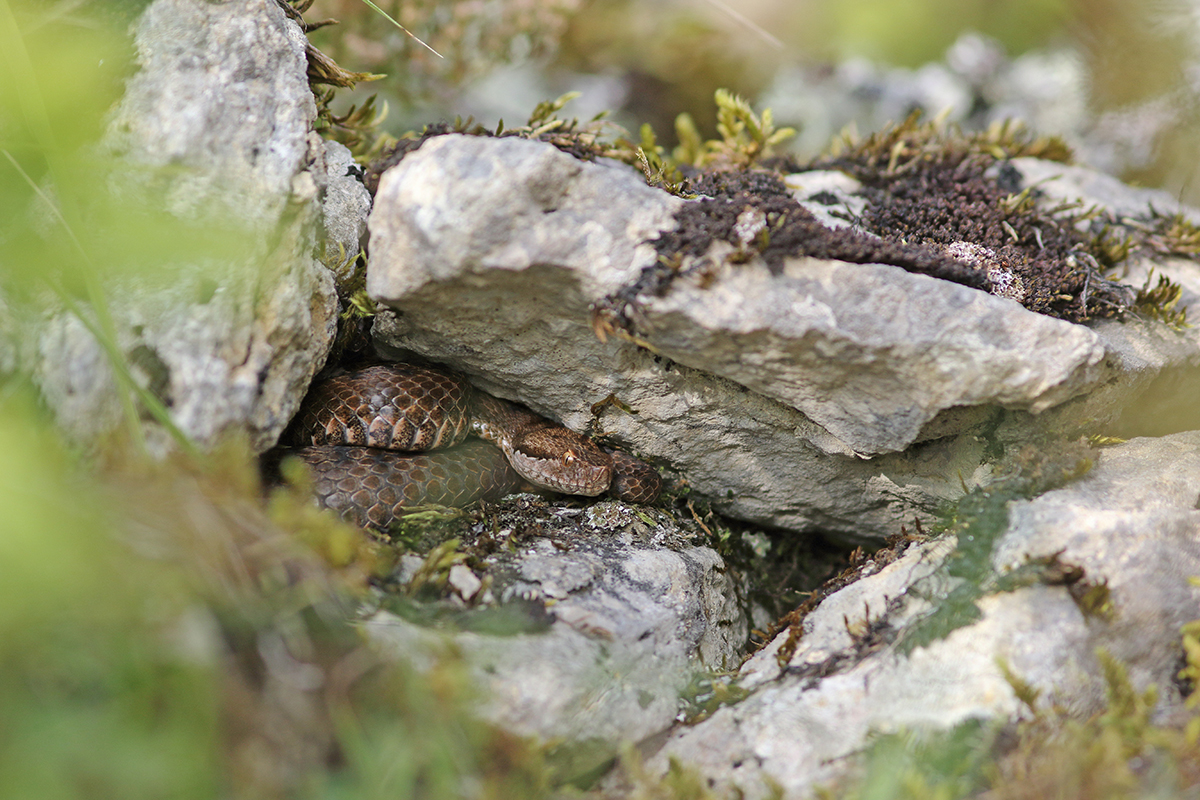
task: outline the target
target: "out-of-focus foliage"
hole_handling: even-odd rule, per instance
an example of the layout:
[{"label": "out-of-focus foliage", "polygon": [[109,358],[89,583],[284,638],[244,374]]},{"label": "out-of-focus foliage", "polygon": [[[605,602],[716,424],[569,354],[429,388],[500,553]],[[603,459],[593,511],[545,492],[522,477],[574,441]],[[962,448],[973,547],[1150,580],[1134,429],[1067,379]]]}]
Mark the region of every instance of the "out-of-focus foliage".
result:
[{"label": "out-of-focus foliage", "polygon": [[0,797],[45,800],[79,797],[200,797],[216,795],[220,780],[217,742],[218,674],[190,648],[184,628],[192,604],[178,571],[156,567],[133,556],[118,538],[112,498],[75,464],[55,435],[52,424],[32,402],[30,388],[12,380],[0,386],[0,546],[0,720]]},{"label": "out-of-focus foliage", "polygon": [[1200,172],[1195,155],[1200,151],[1200,99],[1195,76],[1200,68],[1200,23],[1197,19],[1195,3],[1188,0],[1166,0],[1156,3],[1140,3],[1123,0],[1071,0],[1073,43],[1082,56],[1089,78],[1089,104],[1094,112],[1107,115],[1102,125],[1113,138],[1113,148],[1119,150],[1126,165],[1121,178],[1132,183],[1165,188],[1193,205],[1200,204]]},{"label": "out-of-focus foliage", "polygon": [[[664,135],[671,132],[677,114],[688,113],[704,138],[716,135],[717,115],[712,99],[716,90],[725,87],[739,96],[753,98],[765,87],[776,69],[788,59],[789,53],[705,1],[640,3],[633,0],[587,2],[568,25],[553,68],[622,77],[626,99],[615,118],[633,129],[645,122]],[[798,6],[781,3],[780,16],[790,16]],[[741,9],[737,3],[725,3],[729,8]]]},{"label": "out-of-focus foliage", "polygon": [[145,411],[174,433],[162,404],[131,378],[127,364],[118,351],[111,310],[122,288],[138,285],[171,285],[178,277],[163,264],[222,262],[247,249],[246,239],[177,217],[159,209],[114,202],[109,182],[112,167],[98,144],[105,119],[133,68],[132,43],[126,30],[143,3],[60,2],[44,5],[30,2],[0,4],[0,64],[8,77],[0,88],[0,300],[13,312],[57,308],[75,315],[106,350],[124,402],[128,434],[141,436],[139,414]]},{"label": "out-of-focus foliage", "polygon": [[453,87],[505,63],[537,57],[552,50],[570,15],[580,4],[580,0],[539,0],[530,3],[519,0],[494,0],[472,3],[447,3],[434,0],[376,0],[377,6],[443,57],[437,55],[401,31],[360,0],[317,0],[304,16],[311,19],[336,18],[341,23],[313,34],[314,43],[344,66],[390,75],[383,87],[396,98],[407,101],[446,95]]},{"label": "out-of-focus foliage", "polygon": [[[387,570],[394,554],[314,507],[300,493],[279,491],[266,503],[252,453],[236,440],[202,457],[186,449],[164,460],[150,460],[138,441],[146,418],[166,413],[131,378],[110,317],[127,288],[169,284],[181,264],[233,263],[249,244],[237,234],[128,204],[111,191],[113,170],[97,149],[106,117],[133,68],[129,23],[144,3],[103,0],[0,2],[0,235],[0,798],[10,799],[278,797],[428,798],[479,797],[541,797],[550,779],[538,748],[477,721],[461,664],[450,656],[431,680],[382,660],[364,645],[353,623],[370,575]],[[66,442],[15,353],[34,344],[24,325],[46,312],[77,314],[106,348],[114,375],[125,377],[127,425],[85,451]]]},{"label": "out-of-focus foliage", "polygon": [[972,30],[1003,40],[1010,52],[1017,53],[1044,46],[1060,33],[1069,16],[1068,0],[1026,0],[997,4],[988,0],[927,0],[903,4],[879,0],[849,0],[815,4],[809,17],[802,22],[797,14],[787,21],[791,40],[800,44],[806,52],[829,59],[863,56],[900,66],[916,67],[926,62],[940,59],[945,51],[963,31]]},{"label": "out-of-focus foliage", "polygon": [[1145,283],[1138,291],[1135,302],[1135,308],[1145,315],[1163,322],[1178,330],[1188,327],[1187,318],[1187,307],[1178,308],[1177,304],[1182,296],[1182,286],[1170,280],[1164,275],[1159,275],[1157,282],[1154,282],[1154,273],[1152,269],[1146,279]]}]

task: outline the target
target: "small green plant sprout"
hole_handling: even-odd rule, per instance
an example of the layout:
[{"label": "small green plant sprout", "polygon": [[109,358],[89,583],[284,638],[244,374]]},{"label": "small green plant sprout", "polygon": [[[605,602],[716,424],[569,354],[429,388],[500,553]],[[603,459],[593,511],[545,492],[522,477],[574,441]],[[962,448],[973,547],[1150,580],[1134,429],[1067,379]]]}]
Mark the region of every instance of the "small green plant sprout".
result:
[{"label": "small green plant sprout", "polygon": [[778,129],[774,127],[772,110],[768,108],[759,116],[754,113],[748,101],[725,89],[717,89],[714,96],[717,107],[717,129],[721,137],[720,141],[711,140],[705,143],[704,151],[696,162],[697,166],[740,167],[749,167],[762,158],[771,155],[773,146],[796,135],[795,129],[788,127]]},{"label": "small green plant sprout", "polygon": [[350,296],[343,318],[371,318],[375,316],[376,312],[376,304],[370,297],[365,288],[360,289]]},{"label": "small green plant sprout", "polygon": [[1090,250],[1095,254],[1098,262],[1102,265],[1111,267],[1124,262],[1128,257],[1132,249],[1134,242],[1133,238],[1127,235],[1119,226],[1104,225],[1091,242]]},{"label": "small green plant sprout", "polygon": [[356,159],[366,160],[388,143],[395,141],[378,130],[388,115],[388,106],[386,100],[376,107],[377,95],[371,95],[360,105],[352,105],[344,114],[338,115],[333,113],[330,106],[335,94],[334,88],[316,96],[318,115],[313,128],[323,136],[341,143],[351,150]]},{"label": "small green plant sprout", "polygon": [[695,165],[699,165],[705,154],[705,144],[691,116],[685,112],[677,116],[674,124],[676,134],[679,144],[672,153],[676,162]]},{"label": "small green plant sprout", "polygon": [[1000,200],[1000,210],[1006,214],[1011,214],[1030,213],[1036,208],[1036,201],[1033,196],[1033,191],[1035,187],[1031,185],[1026,187],[1019,193],[1015,195],[1010,194]]},{"label": "small green plant sprout", "polygon": [[1178,310],[1176,306],[1182,295],[1182,286],[1172,281],[1164,275],[1159,275],[1157,283],[1152,286],[1155,271],[1151,270],[1144,284],[1138,291],[1133,305],[1135,311],[1147,317],[1161,321],[1177,331],[1189,327],[1187,320],[1187,307]]},{"label": "small green plant sprout", "polygon": [[1113,446],[1124,443],[1128,439],[1100,434],[1092,434],[1086,437],[1086,441],[1090,446],[1098,448]]},{"label": "small green plant sprout", "polygon": [[565,126],[573,128],[577,123],[575,119],[569,124],[564,120],[557,117],[557,112],[561,111],[566,104],[579,97],[581,93],[577,91],[572,91],[564,94],[552,101],[541,101],[536,105],[525,126],[531,138],[560,129]]},{"label": "small green plant sprout", "polygon": [[411,596],[415,596],[425,590],[432,590],[439,593],[445,588],[452,567],[466,562],[468,556],[459,550],[460,540],[455,538],[441,543],[433,548],[413,575],[407,587],[407,593]]},{"label": "small green plant sprout", "polygon": [[1013,671],[1007,660],[1000,656],[996,656],[995,662],[1003,677],[1013,691],[1017,699],[1034,715],[1038,714],[1037,704],[1042,692]]},{"label": "small green plant sprout", "polygon": [[572,91],[550,101],[539,102],[524,126],[505,130],[502,121],[493,135],[512,135],[547,143],[582,160],[592,160],[603,157],[615,158],[631,164],[636,162],[636,153],[631,143],[624,139],[614,144],[604,138],[608,130],[614,127],[606,118],[608,111],[602,111],[585,123],[581,123],[577,117],[567,120],[556,116],[566,104],[580,96],[580,92]]},{"label": "small green plant sprout", "polygon": [[642,171],[649,186],[663,189],[671,194],[682,197],[690,197],[686,190],[686,181],[679,169],[671,160],[664,157],[664,149],[658,145],[652,127],[647,123],[640,128],[641,141],[636,150],[637,162]]},{"label": "small green plant sprout", "polygon": [[1181,213],[1168,216],[1151,209],[1151,218],[1149,222],[1125,219],[1121,221],[1145,233],[1145,244],[1155,252],[1165,255],[1179,255],[1193,257],[1200,256],[1200,226],[1188,219]]}]

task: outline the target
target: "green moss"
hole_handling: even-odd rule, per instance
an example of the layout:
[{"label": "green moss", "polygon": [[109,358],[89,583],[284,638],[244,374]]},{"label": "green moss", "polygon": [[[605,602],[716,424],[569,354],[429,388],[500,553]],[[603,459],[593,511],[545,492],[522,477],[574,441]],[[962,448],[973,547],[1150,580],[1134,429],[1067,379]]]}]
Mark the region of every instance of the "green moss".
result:
[{"label": "green moss", "polygon": [[902,122],[885,125],[881,130],[863,137],[851,130],[844,132],[833,140],[825,157],[817,160],[817,165],[827,161],[850,162],[887,175],[909,171],[922,161],[953,155],[959,157],[982,154],[998,160],[1028,156],[1069,163],[1073,157],[1069,146],[1059,137],[1032,135],[1020,120],[1011,119],[995,122],[984,131],[968,133],[953,125],[947,126],[940,117],[923,121],[921,111],[914,111]]},{"label": "green moss", "polygon": [[673,195],[687,198],[695,197],[686,191],[687,184],[677,164],[665,154],[664,148],[659,146],[651,126],[647,123],[641,126],[641,141],[636,150],[637,164],[644,174],[648,185],[662,189]]},{"label": "green moss", "polygon": [[1157,282],[1153,282],[1154,273],[1152,269],[1143,286],[1138,290],[1134,305],[1134,310],[1145,316],[1163,322],[1178,331],[1191,326],[1187,323],[1187,307],[1177,309],[1177,305],[1182,295],[1182,287],[1164,275],[1159,275]]},{"label": "green moss", "polygon": [[[944,515],[940,530],[956,538],[956,549],[947,558],[930,585],[940,586],[948,578],[951,589],[942,596],[931,595],[926,598],[934,602],[933,610],[907,627],[897,645],[900,652],[907,653],[941,639],[981,617],[977,601],[990,593],[1010,591],[1036,583],[1067,586],[1076,602],[1085,604],[1088,611],[1099,615],[1110,613],[1106,587],[1088,582],[1083,569],[1059,560],[1057,555],[1031,561],[1007,573],[999,574],[994,569],[992,555],[997,544],[1008,529],[1008,508],[1012,501],[1031,497],[1079,478],[1091,469],[1092,459],[1065,445],[1059,454],[1029,452],[1021,454],[1019,472],[988,489],[976,489],[968,493]],[[909,590],[920,597],[921,584]]]},{"label": "green moss", "polygon": [[380,602],[379,609],[390,612],[416,625],[445,632],[456,632],[467,631],[483,635],[500,637],[542,633],[550,629],[554,619],[540,603],[517,601],[507,602],[503,604],[466,608],[430,602],[422,602],[406,596],[389,595]]},{"label": "green moss", "polygon": [[1181,213],[1173,215],[1163,215],[1153,211],[1148,224],[1138,226],[1146,234],[1145,243],[1157,253],[1167,255],[1200,256],[1200,226],[1190,221]]},{"label": "green moss", "polygon": [[691,677],[688,684],[680,693],[685,723],[690,725],[700,723],[721,708],[739,703],[751,694],[739,685],[736,673],[706,671],[694,673]]},{"label": "green moss", "polygon": [[[681,137],[681,149],[677,157],[685,155],[695,159],[689,163],[699,167],[746,168],[771,155],[774,146],[796,135],[796,131],[790,127],[775,129],[771,109],[766,108],[760,116],[755,114],[748,101],[725,89],[715,91],[714,100],[717,107],[717,129],[722,139],[704,142],[698,152],[692,152],[696,136]],[[687,117],[675,127],[695,130]]]},{"label": "green moss", "polygon": [[333,88],[315,95],[317,104],[317,117],[314,123],[314,129],[323,136],[345,145],[357,160],[367,160],[390,140],[380,129],[389,112],[386,102],[377,107],[377,95],[371,95],[360,105],[352,105],[342,114],[335,114],[331,108],[336,94]]}]

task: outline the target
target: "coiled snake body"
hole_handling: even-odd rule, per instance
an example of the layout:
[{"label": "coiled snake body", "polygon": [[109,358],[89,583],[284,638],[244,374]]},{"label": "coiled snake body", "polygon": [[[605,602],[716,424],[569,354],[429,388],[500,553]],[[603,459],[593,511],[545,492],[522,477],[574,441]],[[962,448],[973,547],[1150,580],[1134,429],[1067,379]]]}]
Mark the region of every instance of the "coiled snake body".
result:
[{"label": "coiled snake body", "polygon": [[[285,437],[292,451],[312,468],[318,501],[361,525],[386,529],[408,506],[425,504],[466,505],[480,499],[495,499],[529,485],[564,493],[594,496],[607,491],[628,502],[652,502],[661,490],[661,479],[651,467],[620,451],[606,452],[586,437],[543,418],[526,409],[475,390],[461,376],[429,367],[403,363],[371,366],[322,380],[313,386]],[[463,441],[471,433],[491,442]]]}]

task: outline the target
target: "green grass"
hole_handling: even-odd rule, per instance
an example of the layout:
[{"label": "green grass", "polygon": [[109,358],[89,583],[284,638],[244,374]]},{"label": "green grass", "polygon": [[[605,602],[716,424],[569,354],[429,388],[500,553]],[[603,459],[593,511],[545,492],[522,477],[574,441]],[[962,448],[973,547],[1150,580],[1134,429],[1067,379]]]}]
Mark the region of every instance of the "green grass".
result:
[{"label": "green grass", "polygon": [[[141,439],[147,421],[173,429],[165,407],[134,378],[112,314],[126,292],[161,289],[179,280],[179,265],[251,263],[258,244],[241,235],[113,200],[102,156],[93,147],[133,65],[127,23],[143,3],[0,3],[0,61],[7,77],[0,87],[0,304],[0,409],[0,797],[13,800],[252,797],[453,798],[472,786],[479,797],[543,797],[552,775],[538,747],[477,720],[464,668],[451,658],[429,677],[380,660],[365,646],[355,620],[370,577],[388,569],[394,554],[288,491],[265,503],[249,447],[235,440],[202,455],[175,429],[177,455],[154,462]],[[85,446],[64,442],[59,425],[40,400],[27,363],[14,363],[17,339],[25,356],[36,353],[37,324],[48,314],[76,315],[102,348],[123,399],[124,421],[106,437]]]}]

